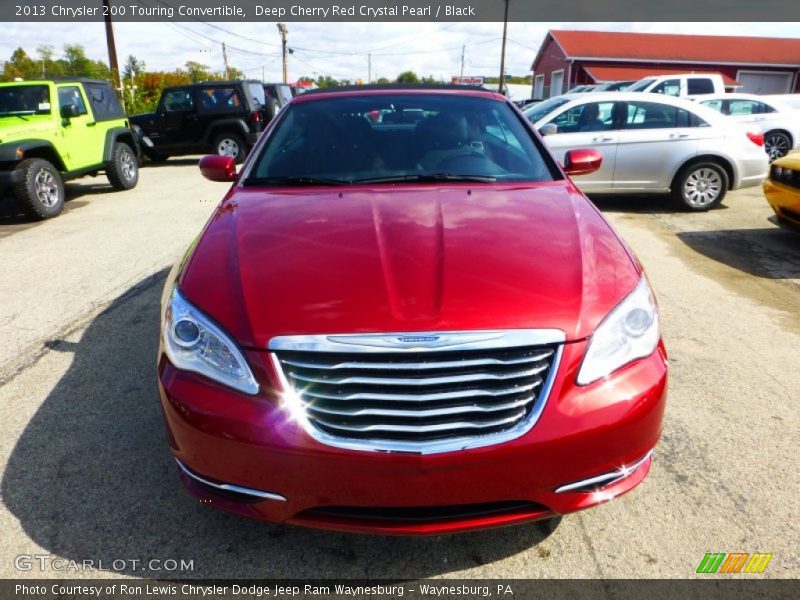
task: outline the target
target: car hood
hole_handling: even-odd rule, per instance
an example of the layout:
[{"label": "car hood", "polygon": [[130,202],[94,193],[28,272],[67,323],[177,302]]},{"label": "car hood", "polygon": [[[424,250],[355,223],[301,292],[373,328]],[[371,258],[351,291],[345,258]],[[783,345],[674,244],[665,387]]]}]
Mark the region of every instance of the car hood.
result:
[{"label": "car hood", "polygon": [[639,269],[627,249],[598,212],[567,180],[531,185],[462,185],[292,189],[233,188],[210,220],[179,277],[179,285],[189,300],[223,325],[244,346],[264,349],[273,336],[299,334],[478,330],[517,328],[561,329],[569,340],[585,338],[638,281]]},{"label": "car hood", "polygon": [[51,131],[54,127],[52,119],[48,116],[40,115],[25,115],[24,119],[16,116],[8,116],[0,117],[0,143],[26,140],[37,137],[40,133]]}]

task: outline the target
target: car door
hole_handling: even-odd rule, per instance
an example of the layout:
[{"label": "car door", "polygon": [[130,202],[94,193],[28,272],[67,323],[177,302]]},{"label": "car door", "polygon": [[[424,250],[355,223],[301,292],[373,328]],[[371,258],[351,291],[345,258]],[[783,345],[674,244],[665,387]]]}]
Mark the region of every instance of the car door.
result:
[{"label": "car door", "polygon": [[580,148],[592,148],[599,151],[603,158],[600,169],[593,173],[576,177],[575,182],[583,192],[611,192],[613,183],[619,131],[617,131],[613,122],[613,101],[597,102],[587,101],[570,107],[562,111],[546,122],[556,126],[556,132],[544,137],[545,142],[563,165],[567,151]]},{"label": "car door", "polygon": [[158,109],[156,118],[157,130],[157,139],[152,140],[158,145],[167,149],[172,148],[177,149],[188,146],[199,139],[201,134],[197,132],[198,126],[198,118],[196,105],[192,87],[167,89],[162,96]]},{"label": "car door", "polygon": [[696,154],[703,128],[693,126],[698,120],[688,110],[665,103],[639,100],[625,102],[625,118],[623,129],[619,132],[616,166],[614,176],[614,190],[619,191],[664,191],[668,190],[677,167]]},{"label": "car door", "polygon": [[[59,110],[63,117],[61,133],[65,143],[61,145],[62,150],[61,155],[67,170],[71,171],[102,164],[104,145],[104,137],[102,128],[98,128],[96,121],[88,108],[89,104],[82,88],[79,84],[64,84],[57,86],[57,91]],[[64,107],[73,107],[71,116],[65,116]]]}]

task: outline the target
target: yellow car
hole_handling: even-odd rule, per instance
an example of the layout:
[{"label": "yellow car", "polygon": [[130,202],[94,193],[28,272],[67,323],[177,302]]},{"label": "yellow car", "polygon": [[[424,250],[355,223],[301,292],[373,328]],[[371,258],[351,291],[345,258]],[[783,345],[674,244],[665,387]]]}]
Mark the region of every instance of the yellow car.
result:
[{"label": "yellow car", "polygon": [[769,175],[762,186],[767,200],[775,212],[779,219],[789,222],[800,227],[800,153],[793,153],[776,160],[771,165]]}]

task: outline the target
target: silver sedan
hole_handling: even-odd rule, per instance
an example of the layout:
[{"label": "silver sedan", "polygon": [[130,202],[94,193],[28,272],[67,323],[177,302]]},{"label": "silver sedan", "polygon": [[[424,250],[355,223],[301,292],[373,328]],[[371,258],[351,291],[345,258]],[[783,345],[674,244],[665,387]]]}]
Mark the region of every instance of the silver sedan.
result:
[{"label": "silver sedan", "polygon": [[599,171],[575,178],[575,182],[585,193],[670,193],[685,210],[702,211],[718,206],[728,190],[759,185],[766,176],[768,161],[763,146],[763,135],[758,129],[730,121],[711,109],[686,100],[654,94],[616,92],[612,93],[568,94],[549,99],[528,109],[525,114],[545,137],[545,142],[562,162],[567,151],[578,148],[595,148],[603,154],[603,161]]}]

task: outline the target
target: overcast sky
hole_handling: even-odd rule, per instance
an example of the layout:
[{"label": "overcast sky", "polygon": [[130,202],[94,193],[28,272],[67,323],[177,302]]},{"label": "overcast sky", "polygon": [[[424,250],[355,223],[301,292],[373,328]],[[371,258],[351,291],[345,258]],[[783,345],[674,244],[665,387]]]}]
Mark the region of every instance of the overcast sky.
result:
[{"label": "overcast sky", "polygon": [[[289,60],[289,77],[328,75],[338,78],[367,79],[368,53],[372,53],[372,78],[393,77],[405,70],[447,79],[460,72],[461,46],[466,45],[464,75],[498,75],[500,62],[502,23],[288,23],[289,47],[296,50]],[[281,80],[280,39],[275,23],[118,23],[114,25],[120,65],[130,53],[145,61],[150,70],[173,70],[189,60],[199,61],[219,72],[223,67],[221,41],[227,43],[230,64],[244,71],[249,76],[261,78],[262,66],[267,80]],[[507,73],[525,76],[548,28],[622,31],[799,37],[799,23],[511,23],[508,28]],[[58,56],[64,44],[82,43],[90,57],[107,61],[103,23],[0,23],[0,59],[7,60],[15,48],[21,46],[32,55],[41,43],[53,44]]]}]

